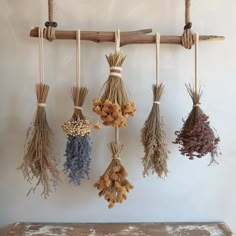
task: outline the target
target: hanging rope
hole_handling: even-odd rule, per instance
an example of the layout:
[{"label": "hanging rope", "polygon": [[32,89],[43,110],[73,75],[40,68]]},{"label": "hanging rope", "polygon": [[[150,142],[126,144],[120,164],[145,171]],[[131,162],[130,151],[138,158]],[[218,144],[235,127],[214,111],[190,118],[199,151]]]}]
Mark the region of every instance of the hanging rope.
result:
[{"label": "hanging rope", "polygon": [[39,28],[39,33],[38,31],[39,35],[39,71],[40,79],[40,83],[44,83],[44,44],[43,40],[44,42],[43,37],[43,28]]},{"label": "hanging rope", "polygon": [[195,78],[194,89],[196,93],[199,91],[199,87],[198,72],[198,52],[199,38],[199,34],[197,33],[194,34],[195,48]]},{"label": "hanging rope", "polygon": [[55,28],[57,27],[57,23],[55,22],[54,21],[54,1],[52,0],[48,0],[48,20],[45,24],[46,28],[44,32],[44,37],[48,39],[48,40],[52,42],[52,41],[56,39]]},{"label": "hanging rope", "polygon": [[[119,53],[120,51],[120,29],[116,29],[118,30],[115,32],[115,36],[116,52]],[[119,144],[119,128],[117,127],[115,127],[115,142],[118,146]],[[120,73],[122,69],[123,68],[121,68]]]},{"label": "hanging rope", "polygon": [[159,58],[160,52],[159,54],[160,48],[160,35],[158,32],[156,35],[156,86],[158,86],[159,82]]},{"label": "hanging rope", "polygon": [[76,69],[76,87],[80,87],[80,30],[77,30],[76,33],[76,66],[77,64]]},{"label": "hanging rope", "polygon": [[184,32],[182,36],[182,46],[183,46],[187,49],[191,49],[193,44],[194,44],[192,30],[191,32],[192,25],[190,17],[191,1],[192,0],[185,0],[185,23]]}]

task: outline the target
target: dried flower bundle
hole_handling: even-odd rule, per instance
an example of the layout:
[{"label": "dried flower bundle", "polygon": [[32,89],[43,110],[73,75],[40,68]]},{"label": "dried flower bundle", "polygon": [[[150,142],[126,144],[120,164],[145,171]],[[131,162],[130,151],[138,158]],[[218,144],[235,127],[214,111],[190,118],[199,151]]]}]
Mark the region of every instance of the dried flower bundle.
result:
[{"label": "dried flower bundle", "polygon": [[108,146],[112,152],[113,158],[109,166],[103,175],[99,178],[98,182],[94,184],[94,187],[98,189],[99,191],[99,197],[104,196],[105,200],[107,200],[109,204],[108,206],[109,208],[113,208],[115,203],[121,203],[125,200],[127,199],[127,194],[130,190],[134,188],[133,186],[127,179],[128,174],[123,166],[122,166],[120,158],[120,154],[122,147],[122,146],[114,142],[111,142]]},{"label": "dried flower bundle", "polygon": [[159,85],[153,85],[153,106],[148,118],[145,123],[141,131],[141,139],[144,149],[145,155],[142,160],[143,161],[144,169],[143,174],[144,176],[156,173],[160,177],[165,177],[168,172],[167,166],[168,154],[167,146],[165,142],[165,133],[163,130],[164,125],[161,120],[160,113],[159,104],[160,100],[164,87],[162,83]]},{"label": "dried flower bundle", "polygon": [[73,87],[71,90],[71,94],[74,104],[74,112],[71,119],[67,121],[62,124],[62,128],[67,136],[67,141],[65,153],[66,160],[64,164],[64,169],[66,173],[67,173],[71,183],[72,181],[76,185],[80,185],[81,179],[85,178],[89,178],[89,174],[91,158],[91,152],[92,144],[90,136],[91,129],[91,125],[89,121],[85,117],[82,112],[82,107],[84,103],[86,97],[88,93],[88,89],[85,87]]},{"label": "dried flower bundle", "polygon": [[43,190],[42,195],[46,198],[48,197],[51,191],[52,186],[54,186],[59,178],[59,172],[57,168],[57,162],[55,157],[52,153],[52,137],[53,135],[47,121],[46,114],[45,105],[49,89],[49,86],[46,84],[40,83],[36,85],[36,91],[38,106],[36,113],[35,119],[33,123],[29,128],[27,133],[27,137],[25,153],[22,164],[20,167],[27,181],[31,183],[36,177],[37,182],[35,187],[30,189],[28,194],[36,189],[39,184],[43,185]]},{"label": "dried flower bundle", "polygon": [[64,164],[64,168],[69,177],[70,181],[74,183],[75,185],[79,185],[81,184],[81,180],[86,178],[89,179],[89,175],[90,169],[92,145],[91,138],[87,135],[83,136],[68,136],[66,148],[65,152],[66,160]]},{"label": "dried flower bundle", "polygon": [[187,87],[188,92],[192,99],[193,103],[193,108],[183,126],[181,130],[175,132],[177,137],[174,143],[180,145],[179,149],[182,155],[188,156],[191,161],[194,157],[201,158],[207,154],[211,154],[212,159],[211,163],[215,161],[215,156],[219,155],[218,146],[220,139],[221,138],[217,137],[213,130],[210,126],[209,117],[203,113],[200,107],[200,100],[202,93],[200,90],[196,91],[189,84]]},{"label": "dried flower bundle", "polygon": [[134,102],[130,102],[128,98],[124,83],[121,77],[121,68],[125,59],[124,54],[120,51],[116,51],[110,54],[106,57],[110,67],[110,74],[108,79],[103,86],[102,90],[101,90],[99,98],[94,99],[93,103],[94,107],[93,106],[93,111],[99,115],[103,121],[103,125],[123,128],[127,128],[127,119],[134,116],[136,112],[136,107]]}]

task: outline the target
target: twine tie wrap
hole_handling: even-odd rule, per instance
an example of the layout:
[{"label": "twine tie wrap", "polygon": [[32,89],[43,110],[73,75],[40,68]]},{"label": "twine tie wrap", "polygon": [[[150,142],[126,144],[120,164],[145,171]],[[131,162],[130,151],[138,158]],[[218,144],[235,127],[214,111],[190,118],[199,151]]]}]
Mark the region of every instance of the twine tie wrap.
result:
[{"label": "twine tie wrap", "polygon": [[46,103],[38,103],[38,107],[46,107]]},{"label": "twine tie wrap", "polygon": [[159,105],[160,105],[160,101],[155,101],[152,103]]}]

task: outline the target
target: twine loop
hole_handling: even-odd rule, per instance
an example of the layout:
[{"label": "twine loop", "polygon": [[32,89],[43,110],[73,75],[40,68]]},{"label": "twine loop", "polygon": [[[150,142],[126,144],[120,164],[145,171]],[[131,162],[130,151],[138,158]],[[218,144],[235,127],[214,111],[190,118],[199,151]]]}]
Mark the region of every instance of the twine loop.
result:
[{"label": "twine loop", "polygon": [[122,77],[121,73],[114,72],[110,72],[109,76],[113,76],[118,78],[122,78]]},{"label": "twine loop", "polygon": [[82,107],[78,106],[74,106],[74,109],[81,110],[82,110]]},{"label": "twine loop", "polygon": [[116,52],[120,52],[120,29],[116,29],[118,30],[115,32],[115,38],[116,48]]},{"label": "twine loop", "polygon": [[160,101],[155,101],[152,103],[159,105],[160,105]]},{"label": "twine loop", "polygon": [[121,159],[119,154],[115,154],[111,157],[116,160],[121,160]]},{"label": "twine loop", "polygon": [[200,107],[200,103],[196,103],[198,104],[194,104],[193,107]]},{"label": "twine loop", "polygon": [[38,103],[38,107],[46,107],[46,103]]}]

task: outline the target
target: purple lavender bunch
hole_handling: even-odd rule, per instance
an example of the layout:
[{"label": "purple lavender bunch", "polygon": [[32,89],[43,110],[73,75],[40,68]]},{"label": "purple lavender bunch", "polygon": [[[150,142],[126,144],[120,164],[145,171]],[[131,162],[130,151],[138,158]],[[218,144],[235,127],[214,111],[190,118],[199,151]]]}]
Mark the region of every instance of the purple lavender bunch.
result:
[{"label": "purple lavender bunch", "polygon": [[65,153],[66,160],[64,164],[64,169],[65,173],[67,173],[70,180],[70,182],[72,182],[76,185],[80,185],[81,181],[81,180],[86,178],[89,179],[90,169],[91,155],[92,147],[92,143],[91,139],[89,135],[84,135],[86,136],[68,136],[67,141]]}]

